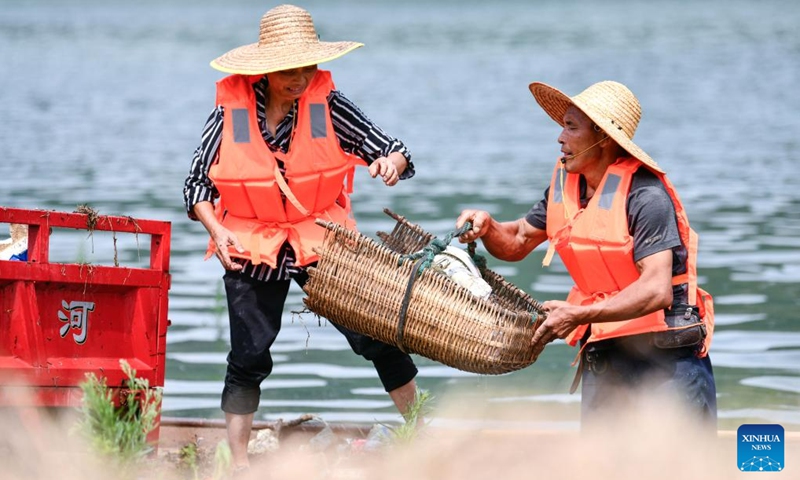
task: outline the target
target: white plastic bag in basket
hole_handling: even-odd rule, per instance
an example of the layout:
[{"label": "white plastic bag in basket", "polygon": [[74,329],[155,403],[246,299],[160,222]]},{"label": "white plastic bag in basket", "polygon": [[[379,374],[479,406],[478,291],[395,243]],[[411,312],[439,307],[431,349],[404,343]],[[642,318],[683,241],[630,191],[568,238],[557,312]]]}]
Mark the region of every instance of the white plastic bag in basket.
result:
[{"label": "white plastic bag in basket", "polygon": [[492,292],[491,286],[482,278],[478,269],[466,251],[452,246],[447,246],[444,251],[434,257],[432,267],[441,271],[456,283],[466,288],[474,295],[480,298],[488,298]]}]

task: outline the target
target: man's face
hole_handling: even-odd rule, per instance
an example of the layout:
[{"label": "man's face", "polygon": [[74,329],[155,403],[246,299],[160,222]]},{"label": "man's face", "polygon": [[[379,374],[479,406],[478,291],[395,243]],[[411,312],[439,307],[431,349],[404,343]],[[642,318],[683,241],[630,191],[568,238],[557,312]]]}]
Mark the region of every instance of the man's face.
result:
[{"label": "man's face", "polygon": [[275,96],[279,100],[294,100],[300,98],[310,83],[317,71],[317,65],[313,65],[299,68],[274,72],[267,74],[270,94],[274,98]]},{"label": "man's face", "polygon": [[603,133],[595,130],[592,120],[576,107],[570,106],[564,114],[564,127],[557,140],[562,146],[561,151],[566,158],[565,169],[570,173],[582,173],[593,163],[598,159],[601,152],[601,147],[595,144],[603,138]]}]

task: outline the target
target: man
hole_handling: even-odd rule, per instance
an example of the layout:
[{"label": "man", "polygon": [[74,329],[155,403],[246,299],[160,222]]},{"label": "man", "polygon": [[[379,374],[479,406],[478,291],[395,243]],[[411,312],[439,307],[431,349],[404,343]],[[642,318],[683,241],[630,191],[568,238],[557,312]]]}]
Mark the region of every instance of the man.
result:
[{"label": "man", "polygon": [[639,102],[626,86],[608,81],[594,84],[573,98],[546,84],[535,82],[529,87],[539,105],[563,128],[558,139],[563,155],[556,163],[549,188],[523,219],[500,223],[484,211],[464,210],[456,222],[459,228],[469,220],[473,228],[459,238],[463,244],[480,238],[491,255],[506,261],[520,261],[545,240],[551,242],[543,264],[548,265],[557,251],[575,284],[566,300],[544,302],[548,317],[532,338],[532,348],[540,350],[557,338],[565,338],[570,345],[581,344],[581,360],[572,392],[582,378],[582,422],[584,426],[607,415],[610,408],[624,408],[632,390],[654,386],[677,393],[692,410],[713,425],[716,421],[715,385],[708,351],[713,331],[713,304],[710,296],[697,286],[696,267],[697,239],[675,190],[657,163],[631,140],[642,116]]},{"label": "man", "polygon": [[[330,73],[317,68],[317,64],[339,57],[363,45],[355,42],[320,42],[309,12],[293,5],[281,5],[270,10],[261,18],[259,42],[234,49],[211,62],[211,66],[231,75],[217,82],[217,105],[204,128],[202,145],[196,150],[183,192],[189,218],[202,222],[210,237],[208,256],[215,255],[226,270],[224,277],[230,322],[231,346],[221,403],[235,468],[248,468],[247,446],[260,397],[260,384],[273,371],[270,349],[280,330],[281,318],[291,279],[302,286],[308,279],[307,269],[319,259],[314,250],[321,245],[325,230],[314,223],[317,218],[333,221],[354,229],[349,196],[354,166],[367,164],[372,178],[379,176],[388,187],[415,174],[406,145],[382,131],[333,86]],[[382,384],[401,413],[405,413],[415,398],[417,369],[407,353],[334,324],[347,339],[353,350],[374,364]]]}]

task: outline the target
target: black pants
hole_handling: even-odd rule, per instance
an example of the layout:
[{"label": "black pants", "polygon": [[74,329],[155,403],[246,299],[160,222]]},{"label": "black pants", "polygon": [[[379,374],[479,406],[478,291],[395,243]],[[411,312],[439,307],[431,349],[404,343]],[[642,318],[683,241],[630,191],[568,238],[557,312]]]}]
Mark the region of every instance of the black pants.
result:
[{"label": "black pants", "polygon": [[[221,404],[222,411],[235,414],[249,414],[256,411],[260,400],[260,383],[272,373],[273,364],[270,349],[280,330],[283,310],[291,280],[264,282],[238,272],[227,271],[224,278],[229,312],[231,347],[227,360],[228,364]],[[331,322],[345,337],[354,352],[373,362],[385,390],[389,392],[411,381],[417,375],[417,369],[409,355],[392,346],[355,332]],[[293,278],[302,287],[309,278],[304,271]]]}]

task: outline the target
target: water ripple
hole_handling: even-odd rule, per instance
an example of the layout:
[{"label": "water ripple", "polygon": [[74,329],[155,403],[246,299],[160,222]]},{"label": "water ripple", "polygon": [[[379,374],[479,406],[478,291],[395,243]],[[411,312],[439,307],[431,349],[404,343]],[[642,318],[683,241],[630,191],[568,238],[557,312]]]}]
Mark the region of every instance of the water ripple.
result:
[{"label": "water ripple", "polygon": [[716,332],[713,339],[712,347],[714,351],[724,351],[732,353],[737,352],[764,352],[771,349],[782,348],[800,348],[800,332],[756,331],[749,331],[723,330],[725,331]]},{"label": "water ripple", "polygon": [[742,385],[759,387],[774,390],[796,393],[800,394],[800,376],[760,376],[758,377],[749,377],[739,381]]}]

